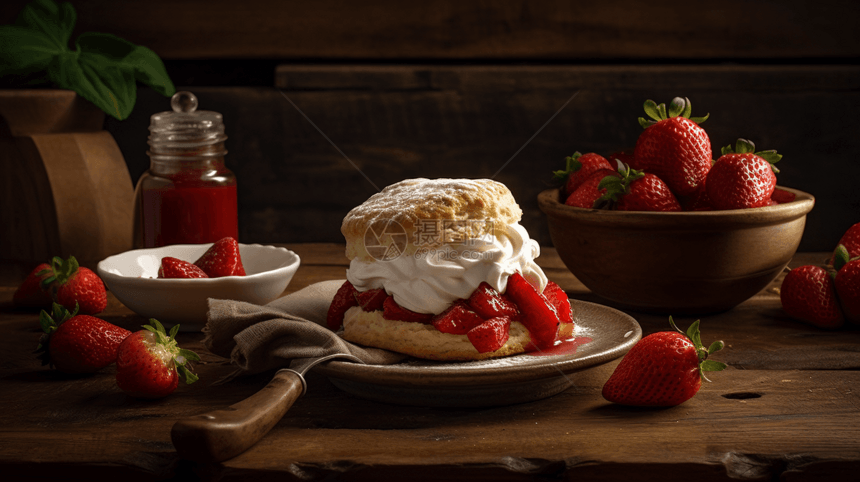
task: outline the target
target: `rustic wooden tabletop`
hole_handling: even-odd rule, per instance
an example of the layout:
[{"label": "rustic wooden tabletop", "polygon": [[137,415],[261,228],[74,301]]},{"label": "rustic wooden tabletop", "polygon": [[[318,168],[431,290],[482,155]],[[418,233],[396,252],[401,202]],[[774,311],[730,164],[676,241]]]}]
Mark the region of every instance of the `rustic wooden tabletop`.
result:
[{"label": "rustic wooden tabletop", "polygon": [[[200,383],[181,387],[165,400],[143,401],[129,398],[116,387],[113,366],[91,376],[67,377],[40,366],[33,352],[40,334],[36,313],[12,308],[11,297],[20,278],[8,269],[0,272],[0,470],[4,480],[39,478],[49,480],[246,480],[618,480],[746,480],[750,481],[857,480],[860,458],[860,328],[824,331],[788,319],[781,309],[777,289],[781,279],[730,312],[701,318],[704,343],[722,338],[728,346],[714,357],[731,365],[728,370],[714,374],[694,398],[676,408],[640,409],[611,405],[599,393],[618,361],[594,368],[574,386],[551,398],[518,405],[488,408],[432,408],[393,405],[350,397],[313,370],[307,377],[309,390],[265,438],[246,452],[222,464],[202,464],[179,459],[170,440],[170,429],[178,419],[233,405],[267,385],[271,372],[218,385],[213,383],[231,370],[222,359],[205,351],[199,333],[180,333],[180,344],[201,353]],[[288,293],[318,281],[343,278],[346,267],[342,244],[303,244],[288,246],[302,256],[302,265],[289,287]],[[539,261],[551,279],[560,284],[572,298],[600,302],[564,268],[553,249],[544,249]],[[109,295],[109,305],[102,318],[134,330],[145,321]],[[632,313],[646,334],[669,329],[667,317]],[[821,262],[824,253],[797,254],[790,266]],[[694,319],[679,319],[684,327]]]}]

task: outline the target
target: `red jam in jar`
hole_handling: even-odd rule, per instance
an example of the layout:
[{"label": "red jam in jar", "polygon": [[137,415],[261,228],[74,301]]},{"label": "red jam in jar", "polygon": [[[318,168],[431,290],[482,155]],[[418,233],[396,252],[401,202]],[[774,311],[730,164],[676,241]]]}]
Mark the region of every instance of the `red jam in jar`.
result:
[{"label": "red jam in jar", "polygon": [[174,111],[152,115],[149,142],[150,169],[141,176],[136,189],[135,246],[148,248],[176,244],[198,244],[214,242],[224,237],[238,238],[238,217],[236,179],[233,173],[225,167],[224,128],[220,113],[196,110],[198,100],[190,92],[177,92],[171,102]]}]

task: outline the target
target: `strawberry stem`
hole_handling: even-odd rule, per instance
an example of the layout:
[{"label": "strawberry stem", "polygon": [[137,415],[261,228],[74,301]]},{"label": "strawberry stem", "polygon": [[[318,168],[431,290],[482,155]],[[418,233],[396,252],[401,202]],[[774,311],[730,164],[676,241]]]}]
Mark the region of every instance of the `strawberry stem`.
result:
[{"label": "strawberry stem", "polygon": [[783,156],[778,154],[776,150],[769,150],[756,152],[754,142],[746,139],[738,138],[733,149],[731,145],[721,148],[721,154],[723,155],[733,153],[742,154],[747,153],[751,153],[767,161],[774,173],[780,173],[779,169],[774,165],[781,160]]},{"label": "strawberry stem", "polygon": [[710,382],[710,380],[705,376],[704,372],[709,371],[721,371],[728,367],[725,363],[707,359],[710,355],[726,347],[723,341],[715,341],[707,348],[704,347],[701,340],[701,336],[699,328],[701,320],[697,320],[691,324],[686,333],[679,329],[670,315],[669,321],[674,330],[684,334],[693,344],[699,358],[699,372],[703,380]]},{"label": "strawberry stem", "polygon": [[179,347],[175,338],[179,330],[179,325],[177,324],[172,327],[169,334],[166,332],[165,328],[157,319],[151,318],[149,325],[142,325],[143,328],[155,334],[157,338],[157,343],[161,345],[170,355],[179,376],[185,380],[186,384],[194,383],[200,378],[189,369],[190,365],[187,361],[200,361],[200,357],[195,352],[185,349]]},{"label": "strawberry stem", "polygon": [[691,107],[691,103],[688,98],[675,97],[670,103],[668,110],[665,104],[658,104],[650,99],[645,102],[643,107],[646,113],[651,119],[649,120],[642,117],[638,118],[639,124],[644,129],[660,121],[676,117],[684,117],[698,124],[705,122],[708,118],[709,114],[703,117],[690,117],[692,111]]}]

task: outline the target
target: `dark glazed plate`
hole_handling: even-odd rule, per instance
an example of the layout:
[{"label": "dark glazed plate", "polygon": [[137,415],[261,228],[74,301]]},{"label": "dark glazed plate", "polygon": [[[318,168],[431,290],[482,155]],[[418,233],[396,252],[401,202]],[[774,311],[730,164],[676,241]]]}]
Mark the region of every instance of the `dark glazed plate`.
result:
[{"label": "dark glazed plate", "polygon": [[642,337],[641,328],[632,317],[618,310],[590,302],[571,300],[576,322],[575,337],[580,343],[572,353],[553,355],[526,354],[491,360],[464,362],[438,362],[411,358],[396,365],[366,365],[335,360],[318,366],[315,370],[327,376],[335,386],[357,397],[391,403],[409,405],[465,407],[510,405],[550,397],[574,385],[582,372],[621,357]]}]

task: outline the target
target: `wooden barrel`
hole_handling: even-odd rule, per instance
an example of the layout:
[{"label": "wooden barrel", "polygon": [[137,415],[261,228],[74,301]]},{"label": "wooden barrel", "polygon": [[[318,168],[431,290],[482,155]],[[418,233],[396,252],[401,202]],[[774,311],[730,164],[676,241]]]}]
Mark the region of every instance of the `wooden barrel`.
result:
[{"label": "wooden barrel", "polygon": [[25,271],[56,256],[68,257],[73,254],[82,265],[93,268],[104,257],[130,249],[132,244],[133,202],[133,185],[123,156],[110,133],[103,130],[104,113],[72,91],[45,89],[41,90],[0,90],[0,222],[0,261],[13,262]]}]

